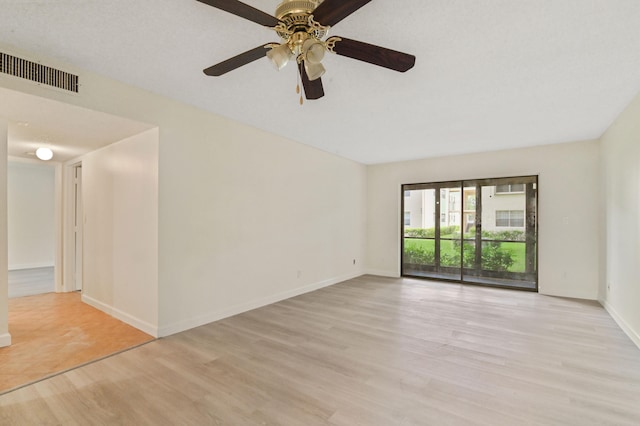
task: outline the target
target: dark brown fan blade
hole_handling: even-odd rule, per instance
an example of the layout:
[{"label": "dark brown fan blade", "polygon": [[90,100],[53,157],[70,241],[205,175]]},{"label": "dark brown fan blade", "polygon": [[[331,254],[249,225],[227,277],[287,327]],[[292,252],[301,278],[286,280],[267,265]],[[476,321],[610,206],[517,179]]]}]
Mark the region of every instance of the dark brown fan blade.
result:
[{"label": "dark brown fan blade", "polygon": [[372,0],[324,0],[313,12],[314,20],[325,26],[333,26]]},{"label": "dark brown fan blade", "polygon": [[309,100],[315,100],[320,98],[324,96],[323,84],[320,78],[312,81],[309,79],[303,64],[301,62],[299,65],[299,71],[301,76],[306,99]]},{"label": "dark brown fan blade", "polygon": [[415,56],[385,48],[341,37],[341,41],[336,41],[333,50],[336,54],[349,57],[355,59],[397,71],[404,72],[412,68],[415,64]]},{"label": "dark brown fan blade", "polygon": [[263,45],[240,54],[234,57],[203,70],[204,73],[209,76],[220,76],[226,73],[263,57],[267,54],[268,48]]},{"label": "dark brown fan blade", "polygon": [[200,2],[225,11],[235,15],[246,19],[267,27],[274,27],[280,23],[278,19],[260,10],[236,0],[196,0]]}]

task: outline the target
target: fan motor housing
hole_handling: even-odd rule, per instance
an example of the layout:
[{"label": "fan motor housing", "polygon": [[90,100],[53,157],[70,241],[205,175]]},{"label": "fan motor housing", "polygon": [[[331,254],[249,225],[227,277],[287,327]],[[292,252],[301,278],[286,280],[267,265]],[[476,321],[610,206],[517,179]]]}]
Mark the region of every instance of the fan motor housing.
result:
[{"label": "fan motor housing", "polygon": [[300,14],[308,16],[317,7],[320,2],[311,0],[285,0],[276,8],[275,17],[284,22],[285,19],[290,15],[300,15]]},{"label": "fan motor housing", "polygon": [[285,0],[276,7],[275,17],[284,23],[286,28],[289,32],[289,34],[276,30],[283,39],[287,40],[291,34],[303,30],[319,39],[323,38],[327,33],[326,28],[320,26],[310,27],[309,17],[323,0]]}]

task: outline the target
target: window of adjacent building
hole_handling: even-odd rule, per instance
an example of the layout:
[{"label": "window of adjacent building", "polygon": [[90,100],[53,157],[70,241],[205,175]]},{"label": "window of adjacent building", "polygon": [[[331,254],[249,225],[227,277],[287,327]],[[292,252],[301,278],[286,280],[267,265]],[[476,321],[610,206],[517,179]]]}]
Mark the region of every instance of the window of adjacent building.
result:
[{"label": "window of adjacent building", "polygon": [[520,210],[496,210],[496,227],[524,227],[524,211]]},{"label": "window of adjacent building", "polygon": [[404,225],[406,226],[410,226],[411,224],[411,212],[404,212]]},{"label": "window of adjacent building", "polygon": [[525,189],[524,184],[506,184],[504,185],[497,185],[496,188],[496,194],[516,193],[520,193],[524,192]]}]

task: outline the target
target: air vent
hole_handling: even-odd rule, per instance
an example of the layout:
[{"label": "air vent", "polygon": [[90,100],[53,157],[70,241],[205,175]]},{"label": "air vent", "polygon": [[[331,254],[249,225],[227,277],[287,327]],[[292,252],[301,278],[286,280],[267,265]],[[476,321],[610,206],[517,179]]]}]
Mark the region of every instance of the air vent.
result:
[{"label": "air vent", "polygon": [[4,53],[0,52],[0,73],[2,73],[29,80],[35,82],[77,93],[78,91],[78,76],[73,74],[27,60]]}]

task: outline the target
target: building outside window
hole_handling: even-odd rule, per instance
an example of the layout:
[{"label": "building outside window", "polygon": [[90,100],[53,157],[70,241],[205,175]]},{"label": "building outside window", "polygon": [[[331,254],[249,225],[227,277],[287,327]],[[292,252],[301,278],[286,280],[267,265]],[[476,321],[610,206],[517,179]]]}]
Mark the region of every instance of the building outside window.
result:
[{"label": "building outside window", "polygon": [[496,210],[496,227],[524,227],[524,210]]},{"label": "building outside window", "polygon": [[524,184],[507,184],[503,185],[497,185],[495,190],[496,194],[520,193],[523,193],[525,189]]}]

